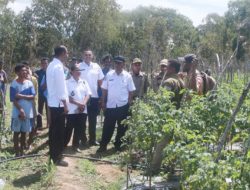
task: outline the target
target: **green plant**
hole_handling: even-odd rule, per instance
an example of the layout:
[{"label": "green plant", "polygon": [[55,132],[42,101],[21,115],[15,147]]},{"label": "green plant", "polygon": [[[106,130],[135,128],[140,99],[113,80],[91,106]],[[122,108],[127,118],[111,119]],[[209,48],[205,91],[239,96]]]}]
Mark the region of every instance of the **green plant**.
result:
[{"label": "green plant", "polygon": [[[176,110],[169,100],[170,94],[162,89],[159,94],[153,94],[150,92],[145,101],[137,101],[132,107],[132,115],[126,122],[130,128],[127,137],[132,141],[129,145],[130,153],[137,152],[143,152],[142,160],[146,168],[141,168],[147,172],[151,170],[152,153],[154,153],[156,144],[164,137],[171,135],[170,141],[166,146],[164,152],[164,164],[169,166],[176,165],[182,169],[181,182],[183,189],[249,189],[249,161],[249,141],[250,111],[249,106],[250,104],[249,93],[247,98],[236,117],[233,127],[224,146],[228,148],[223,150],[221,160],[215,162],[217,155],[215,148],[236,105],[242,90],[243,84],[241,80],[236,80],[229,85],[224,83],[216,92],[209,94],[205,97],[201,96],[192,95],[192,99],[188,101],[184,101],[180,109]],[[228,145],[237,141],[243,143],[245,148],[237,151],[229,149]],[[127,160],[133,162],[132,155]]]}]

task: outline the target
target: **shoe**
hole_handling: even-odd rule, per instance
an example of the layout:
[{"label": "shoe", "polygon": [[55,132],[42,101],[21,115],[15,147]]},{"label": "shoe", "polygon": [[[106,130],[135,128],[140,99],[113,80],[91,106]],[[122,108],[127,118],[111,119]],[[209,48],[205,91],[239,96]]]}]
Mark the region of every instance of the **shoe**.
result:
[{"label": "shoe", "polygon": [[107,147],[106,146],[102,146],[98,148],[96,152],[98,153],[102,153],[107,151]]},{"label": "shoe", "polygon": [[75,147],[73,147],[73,150],[78,153],[81,153],[81,150],[79,148]]},{"label": "shoe", "polygon": [[97,142],[96,141],[92,142],[90,140],[89,145],[92,146],[98,146],[101,145]]},{"label": "shoe", "polygon": [[60,160],[56,162],[55,165],[64,167],[68,167],[68,162],[67,162],[63,160]]},{"label": "shoe", "polygon": [[122,151],[122,148],[119,146],[115,146],[115,151],[120,152]]},{"label": "shoe", "polygon": [[87,146],[87,142],[85,142],[81,141],[80,144],[80,145],[84,147],[85,146]]}]

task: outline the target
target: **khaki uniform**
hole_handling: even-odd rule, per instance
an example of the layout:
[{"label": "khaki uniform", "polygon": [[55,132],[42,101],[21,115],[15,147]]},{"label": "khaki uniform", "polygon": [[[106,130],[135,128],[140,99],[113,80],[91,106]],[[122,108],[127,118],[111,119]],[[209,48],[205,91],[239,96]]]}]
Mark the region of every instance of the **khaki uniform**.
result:
[{"label": "khaki uniform", "polygon": [[133,93],[133,99],[138,98],[142,98],[147,92],[147,91],[149,84],[147,75],[143,72],[140,72],[139,75],[135,75],[132,71],[130,74],[131,74],[133,81],[135,85],[136,89]]},{"label": "khaki uniform", "polygon": [[[155,93],[156,92],[157,92],[160,86],[166,78],[166,77],[165,73],[163,72],[159,72],[161,73],[155,73],[153,76],[152,87]],[[165,75],[165,77],[163,76]]]}]

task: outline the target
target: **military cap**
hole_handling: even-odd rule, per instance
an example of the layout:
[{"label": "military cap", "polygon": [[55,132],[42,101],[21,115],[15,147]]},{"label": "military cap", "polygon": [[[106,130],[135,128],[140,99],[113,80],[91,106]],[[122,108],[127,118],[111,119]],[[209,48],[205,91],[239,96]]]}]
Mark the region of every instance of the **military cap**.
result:
[{"label": "military cap", "polygon": [[132,62],[132,64],[137,63],[141,63],[142,65],[142,63],[141,59],[137,58],[134,58]]},{"label": "military cap", "polygon": [[117,56],[115,57],[114,58],[114,62],[119,63],[125,63],[125,58],[122,56]]},{"label": "military cap", "polygon": [[160,61],[160,65],[162,65],[167,66],[168,64],[168,60],[166,59],[164,59]]}]

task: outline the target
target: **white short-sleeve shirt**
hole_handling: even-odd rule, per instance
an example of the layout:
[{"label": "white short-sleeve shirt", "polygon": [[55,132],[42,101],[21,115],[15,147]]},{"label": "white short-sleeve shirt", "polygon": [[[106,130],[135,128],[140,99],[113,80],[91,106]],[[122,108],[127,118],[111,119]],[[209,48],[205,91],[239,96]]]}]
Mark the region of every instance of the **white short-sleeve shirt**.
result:
[{"label": "white short-sleeve shirt", "polygon": [[130,92],[135,91],[136,88],[135,87],[131,74],[124,70],[118,75],[113,69],[112,71],[108,72],[103,82],[101,87],[106,90],[108,91],[107,100],[107,108],[114,108],[123,106],[127,104],[128,103],[129,93]]},{"label": "white short-sleeve shirt", "polygon": [[[66,81],[69,97],[71,97],[75,100],[81,102],[83,102],[85,97],[92,94],[91,93],[88,84],[85,80],[80,79],[77,81],[72,77]],[[79,114],[78,106],[74,104],[70,103],[68,103],[68,108],[69,110],[68,114]],[[87,106],[86,106],[83,112],[81,113],[87,113]]]},{"label": "white short-sleeve shirt", "polygon": [[86,80],[90,88],[91,92],[91,97],[96,98],[98,98],[98,80],[102,80],[104,77],[104,75],[102,71],[100,66],[96,63],[91,62],[89,65],[84,62],[81,62],[80,64],[81,74],[81,78],[84,80]]}]

